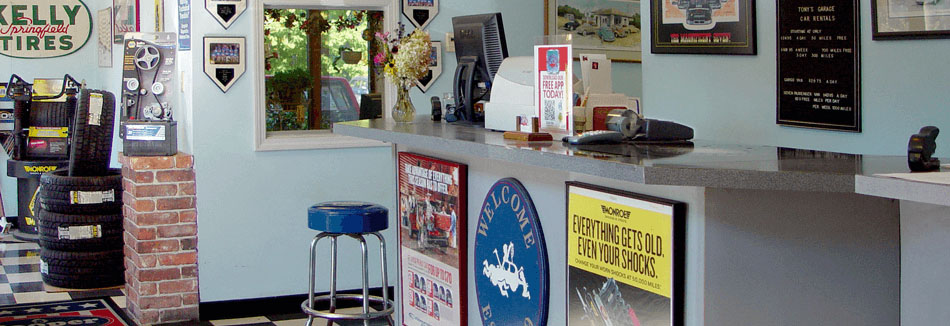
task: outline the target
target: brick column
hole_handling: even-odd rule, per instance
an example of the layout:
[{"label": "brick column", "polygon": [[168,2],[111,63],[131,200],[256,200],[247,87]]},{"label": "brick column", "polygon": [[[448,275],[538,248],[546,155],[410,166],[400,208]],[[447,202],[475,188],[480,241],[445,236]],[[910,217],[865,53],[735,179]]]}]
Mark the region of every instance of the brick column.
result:
[{"label": "brick column", "polygon": [[192,155],[180,153],[174,156],[126,157],[120,153],[119,158],[122,168],[124,193],[123,202],[126,279],[127,308],[132,318],[140,325],[199,320],[198,307],[199,300],[198,291],[196,186]]}]

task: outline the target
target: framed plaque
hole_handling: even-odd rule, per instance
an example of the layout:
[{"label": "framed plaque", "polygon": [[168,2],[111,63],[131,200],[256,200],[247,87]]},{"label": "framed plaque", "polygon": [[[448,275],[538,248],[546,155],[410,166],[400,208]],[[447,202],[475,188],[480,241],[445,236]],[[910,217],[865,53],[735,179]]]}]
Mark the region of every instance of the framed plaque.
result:
[{"label": "framed plaque", "polygon": [[467,266],[466,261],[467,217],[467,165],[401,151],[398,155],[399,223],[399,250],[401,297],[403,324],[408,326],[425,325],[467,325]]},{"label": "framed plaque", "polygon": [[205,6],[207,11],[227,30],[231,25],[245,10],[247,6],[247,0],[205,0]]},{"label": "framed plaque", "polygon": [[231,86],[242,76],[246,69],[246,63],[247,49],[244,37],[232,37],[228,36],[212,37],[204,37],[204,69],[205,73],[225,94]]},{"label": "framed plaque", "polygon": [[685,204],[677,202],[577,182],[567,182],[567,305],[567,325],[684,325]]},{"label": "framed plaque", "polygon": [[935,0],[871,0],[872,32],[872,40],[900,39],[945,38],[950,38],[950,5],[947,1]]},{"label": "framed plaque", "polygon": [[439,11],[439,0],[402,0],[403,4],[403,12],[412,24],[419,29],[425,29],[428,24],[432,21]]},{"label": "framed plaque", "polygon": [[123,43],[126,33],[140,32],[139,0],[113,0],[113,9],[112,13],[113,17],[113,43]]},{"label": "framed plaque", "polygon": [[781,125],[854,132],[861,132],[860,94],[860,59],[859,8],[857,0],[779,0],[778,5],[777,22],[777,123]]},{"label": "framed plaque", "polygon": [[651,0],[651,25],[653,35],[651,45],[651,53],[684,54],[729,54],[756,55],[756,38],[755,9],[753,0]]},{"label": "framed plaque", "polygon": [[442,58],[442,41],[431,41],[430,63],[428,69],[428,74],[422,78],[416,80],[416,84],[422,92],[426,92],[435,82],[441,74],[443,69],[442,66],[443,59]]},{"label": "framed plaque", "polygon": [[605,54],[609,60],[620,62],[641,62],[642,58],[641,43],[641,27],[640,0],[544,0],[544,13],[545,35],[570,35],[574,50],[574,58],[579,59],[579,53],[592,54]]}]

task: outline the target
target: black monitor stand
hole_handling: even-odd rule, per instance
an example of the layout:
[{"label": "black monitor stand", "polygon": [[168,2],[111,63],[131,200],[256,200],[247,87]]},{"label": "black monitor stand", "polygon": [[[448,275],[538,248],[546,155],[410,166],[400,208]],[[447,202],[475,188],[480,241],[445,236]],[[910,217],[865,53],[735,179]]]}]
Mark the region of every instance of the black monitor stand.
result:
[{"label": "black monitor stand", "polygon": [[456,114],[458,118],[457,122],[467,124],[477,124],[485,122],[482,114],[476,114],[474,109],[475,101],[475,91],[477,88],[477,81],[476,77],[479,73],[476,69],[478,61],[478,57],[474,56],[466,56],[459,59],[458,65],[455,72],[453,86],[453,93],[455,100]]}]

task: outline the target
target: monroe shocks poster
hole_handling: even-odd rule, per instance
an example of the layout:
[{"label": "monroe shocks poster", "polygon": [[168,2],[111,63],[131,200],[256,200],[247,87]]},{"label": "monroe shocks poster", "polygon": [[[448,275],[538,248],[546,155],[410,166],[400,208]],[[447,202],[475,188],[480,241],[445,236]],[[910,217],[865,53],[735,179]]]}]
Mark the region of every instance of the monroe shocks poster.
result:
[{"label": "monroe shocks poster", "polygon": [[568,183],[567,231],[568,275],[568,325],[613,325],[633,326],[680,325],[682,321],[682,237],[684,208],[683,204],[577,183]]}]

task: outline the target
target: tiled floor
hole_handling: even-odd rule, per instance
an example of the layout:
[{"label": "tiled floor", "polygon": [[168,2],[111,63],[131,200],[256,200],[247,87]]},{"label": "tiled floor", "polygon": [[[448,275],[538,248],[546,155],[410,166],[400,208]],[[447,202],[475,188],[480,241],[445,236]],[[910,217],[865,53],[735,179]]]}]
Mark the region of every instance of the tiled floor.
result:
[{"label": "tiled floor", "polygon": [[[85,298],[109,296],[121,308],[126,308],[126,298],[122,290],[117,289],[84,291],[73,291],[53,293],[45,292],[39,269],[39,248],[37,244],[29,242],[22,242],[9,235],[0,235],[0,307],[13,304],[85,299]],[[217,326],[296,326],[305,325],[307,316],[299,312],[298,314],[278,315],[182,323],[177,323],[173,326],[201,325],[206,326],[210,325]],[[313,325],[326,325],[326,321],[316,320]],[[375,325],[380,323],[371,323]]]}]

